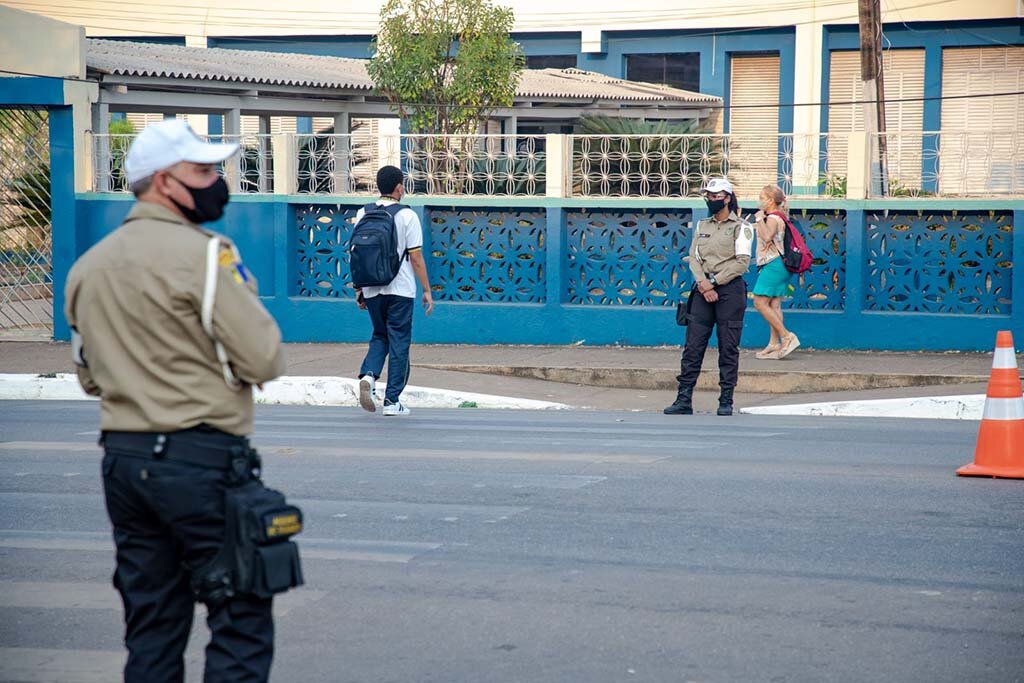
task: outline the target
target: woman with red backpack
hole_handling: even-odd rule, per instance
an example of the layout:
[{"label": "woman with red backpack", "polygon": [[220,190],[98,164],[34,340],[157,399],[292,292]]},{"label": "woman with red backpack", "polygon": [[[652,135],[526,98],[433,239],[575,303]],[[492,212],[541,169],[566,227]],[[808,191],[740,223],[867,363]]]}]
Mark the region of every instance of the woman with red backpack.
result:
[{"label": "woman with red backpack", "polygon": [[782,257],[785,250],[785,237],[788,221],[785,195],[777,185],[766,185],[761,191],[759,197],[759,210],[755,216],[756,222],[757,243],[755,257],[759,274],[753,290],[755,308],[770,326],[770,337],[768,345],[756,354],[757,359],[781,359],[792,353],[800,344],[799,338],[785,327],[781,305],[783,297],[789,294],[792,271],[787,268]]}]

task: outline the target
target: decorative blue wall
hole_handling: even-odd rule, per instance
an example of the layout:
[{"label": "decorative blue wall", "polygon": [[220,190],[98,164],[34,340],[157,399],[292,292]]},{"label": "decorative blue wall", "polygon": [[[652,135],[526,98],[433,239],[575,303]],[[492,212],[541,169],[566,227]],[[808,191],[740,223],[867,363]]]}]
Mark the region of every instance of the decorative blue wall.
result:
[{"label": "decorative blue wall", "polygon": [[[692,200],[587,200],[470,198],[443,200],[408,199],[424,226],[424,248],[437,305],[433,317],[425,318],[417,306],[415,339],[420,343],[613,344],[679,344],[683,337],[671,310],[692,286],[685,260],[694,221],[706,217],[706,208]],[[908,350],[990,350],[997,329],[1024,331],[1024,268],[1014,266],[1023,251],[1024,201],[926,200],[863,202],[794,199],[794,214],[815,254],[815,268],[794,284],[794,296],[787,301],[787,322],[809,347]],[[363,341],[369,336],[369,320],[355,305],[344,254],[354,215],[364,198],[240,197],[233,200],[224,219],[213,227],[235,239],[250,270],[259,278],[260,292],[289,341]],[[73,236],[66,223],[55,227],[55,253],[70,243],[79,254],[117,226],[131,205],[130,197],[78,195]],[[765,324],[752,309],[745,322],[743,346],[758,347],[768,338]],[[66,338],[66,327],[58,326],[57,338]],[[63,287],[62,275],[56,274],[55,288]]]}]

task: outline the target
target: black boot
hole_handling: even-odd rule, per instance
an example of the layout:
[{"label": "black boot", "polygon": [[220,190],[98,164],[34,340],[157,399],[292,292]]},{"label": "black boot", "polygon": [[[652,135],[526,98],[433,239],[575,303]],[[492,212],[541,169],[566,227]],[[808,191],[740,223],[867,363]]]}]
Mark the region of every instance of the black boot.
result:
[{"label": "black boot", "polygon": [[663,410],[663,413],[667,415],[689,415],[693,414],[692,398],[693,390],[693,386],[680,386],[678,390],[677,397],[673,404]]},{"label": "black boot", "polygon": [[722,387],[720,391],[719,402],[719,406],[717,411],[717,415],[722,416],[729,416],[733,415],[733,397],[734,387]]}]

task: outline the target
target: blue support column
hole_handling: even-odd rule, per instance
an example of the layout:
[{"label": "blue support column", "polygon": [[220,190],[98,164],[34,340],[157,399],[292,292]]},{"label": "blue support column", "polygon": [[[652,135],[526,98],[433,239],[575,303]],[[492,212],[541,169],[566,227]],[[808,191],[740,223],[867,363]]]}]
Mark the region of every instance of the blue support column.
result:
[{"label": "blue support column", "polygon": [[[937,134],[925,134],[922,141],[922,190],[928,192],[938,192],[939,164],[939,146],[942,142]],[[942,56],[943,50],[940,44],[930,43],[925,46],[924,98],[939,98],[942,94]],[[941,99],[927,100],[923,104],[923,131],[930,132],[941,130]]]},{"label": "blue support column", "polygon": [[846,211],[846,244],[844,309],[845,329],[853,336],[862,323],[862,313],[864,306],[864,285],[867,256],[865,246],[866,242],[867,212],[864,208],[851,208]]},{"label": "blue support column", "polygon": [[565,257],[567,241],[567,227],[565,210],[561,207],[547,207],[546,212],[545,268],[545,304],[549,307],[560,307],[562,303],[566,277],[565,268],[566,261]]},{"label": "blue support column", "polygon": [[208,135],[211,137],[223,135],[224,123],[223,124],[224,119],[223,115],[211,114],[208,117]]},{"label": "blue support column", "polygon": [[74,134],[72,107],[53,107],[49,111],[50,177],[52,236],[52,268],[54,340],[70,340],[70,330],[64,315],[64,287],[69,271],[79,255],[76,224]]},{"label": "blue support column", "polygon": [[[422,252],[428,273],[428,279],[431,277],[430,266],[432,259],[431,232],[430,213],[428,207],[421,205],[414,205],[410,207],[417,216],[420,222],[422,230],[423,240]],[[432,285],[434,280],[431,280]]]},{"label": "blue support column", "polygon": [[291,284],[293,279],[292,266],[294,260],[295,242],[293,238],[294,208],[291,204],[282,202],[274,205],[273,214],[274,272],[273,299],[283,305],[291,293]]},{"label": "blue support column", "polygon": [[1013,210],[1012,250],[1013,260],[1011,283],[1012,294],[1011,313],[1011,328],[1018,333],[1015,343],[1018,349],[1024,348],[1024,209]]}]

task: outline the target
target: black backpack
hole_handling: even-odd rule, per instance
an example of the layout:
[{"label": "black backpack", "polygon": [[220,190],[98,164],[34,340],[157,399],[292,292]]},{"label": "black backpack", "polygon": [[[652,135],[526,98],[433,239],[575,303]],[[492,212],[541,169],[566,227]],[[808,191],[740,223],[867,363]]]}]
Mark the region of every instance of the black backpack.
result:
[{"label": "black backpack", "polygon": [[357,288],[376,286],[385,286],[391,283],[398,274],[402,262],[407,254],[399,255],[395,215],[407,206],[399,204],[384,206],[375,203],[364,206],[364,214],[354,227],[349,244],[350,270],[353,285]]}]

